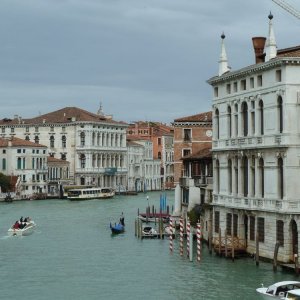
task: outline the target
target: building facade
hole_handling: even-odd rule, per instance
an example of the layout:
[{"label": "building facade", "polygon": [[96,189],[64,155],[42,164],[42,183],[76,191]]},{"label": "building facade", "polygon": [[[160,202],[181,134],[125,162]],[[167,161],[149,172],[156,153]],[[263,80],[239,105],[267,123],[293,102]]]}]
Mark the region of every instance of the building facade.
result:
[{"label": "building facade", "polygon": [[279,242],[278,260],[284,262],[293,261],[298,252],[298,229],[300,225],[300,187],[298,180],[300,173],[299,157],[300,153],[300,125],[298,121],[300,110],[300,47],[277,50],[272,21],[273,16],[269,15],[269,33],[267,38],[259,37],[253,38],[256,61],[253,65],[234,71],[229,70],[224,42],[225,36],[222,34],[221,53],[219,64],[219,74],[208,81],[213,89],[213,154],[214,176],[213,199],[213,234],[216,238],[219,234],[232,236],[244,240],[244,244],[248,253],[255,253],[259,250],[259,255],[266,258],[273,259],[275,246]]},{"label": "building facade", "polygon": [[132,140],[136,139],[151,140],[153,147],[153,158],[161,160],[161,184],[160,184],[163,189],[167,189],[174,188],[174,182],[173,153],[173,138],[174,132],[173,127],[159,122],[150,122],[139,121],[129,124],[127,131],[127,137]]},{"label": "building facade", "polygon": [[174,129],[174,184],[177,185],[179,184],[179,180],[183,175],[183,163],[182,159],[187,156],[194,154],[204,149],[211,147],[212,133],[212,112],[207,112],[199,114],[181,118],[175,119],[173,123]]},{"label": "building facade", "polygon": [[16,116],[12,119],[6,118],[0,121],[0,137],[10,137],[15,136],[36,143],[40,143],[48,147],[50,156],[59,159],[69,161],[70,165],[69,170],[69,178],[77,185],[89,185],[106,186],[114,188],[121,184],[125,184],[127,180],[127,164],[126,132],[127,124],[115,121],[103,114],[101,108],[96,114],[74,107],[65,107],[65,108],[30,119],[26,119]]},{"label": "building facade", "polygon": [[13,137],[7,138],[0,138],[0,169],[2,173],[8,176],[17,176],[18,180],[13,188],[17,198],[30,198],[37,194],[47,194],[47,158],[48,154],[47,147],[39,144]]}]

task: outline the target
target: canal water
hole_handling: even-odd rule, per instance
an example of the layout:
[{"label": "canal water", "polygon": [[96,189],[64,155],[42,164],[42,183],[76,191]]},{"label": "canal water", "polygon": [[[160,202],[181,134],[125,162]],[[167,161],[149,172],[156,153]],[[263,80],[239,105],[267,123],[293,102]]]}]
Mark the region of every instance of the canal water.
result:
[{"label": "canal water", "polygon": [[[278,281],[296,279],[294,274],[281,272],[273,273],[271,264],[261,262],[258,268],[252,259],[241,259],[234,262],[209,254],[204,243],[201,263],[191,262],[179,255],[178,244],[175,243],[174,254],[169,254],[169,240],[138,240],[134,234],[134,223],[138,207],[143,212],[148,203],[145,196],[149,196],[149,204],[159,206],[160,193],[154,192],[135,196],[117,196],[113,199],[76,202],[65,200],[48,200],[0,203],[0,299],[40,300],[57,299],[81,299],[85,300],[100,299],[117,300],[138,299],[167,299],[260,299],[254,290],[263,283],[268,284]],[[26,237],[7,237],[7,228],[22,216],[31,216],[37,224],[36,232]],[[117,221],[122,211],[125,216],[126,230],[124,234],[112,236],[108,224]],[[167,204],[173,206],[174,192],[167,192]]]}]

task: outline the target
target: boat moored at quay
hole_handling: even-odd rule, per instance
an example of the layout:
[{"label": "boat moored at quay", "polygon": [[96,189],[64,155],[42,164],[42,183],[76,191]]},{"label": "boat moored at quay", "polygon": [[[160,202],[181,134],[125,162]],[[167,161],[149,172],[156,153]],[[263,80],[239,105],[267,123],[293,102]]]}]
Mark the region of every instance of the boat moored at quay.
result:
[{"label": "boat moored at quay", "polygon": [[81,188],[71,189],[68,191],[67,198],[70,200],[78,201],[79,200],[101,199],[111,198],[115,196],[115,192],[112,188],[106,187],[101,188],[99,187],[95,187],[91,188]]}]

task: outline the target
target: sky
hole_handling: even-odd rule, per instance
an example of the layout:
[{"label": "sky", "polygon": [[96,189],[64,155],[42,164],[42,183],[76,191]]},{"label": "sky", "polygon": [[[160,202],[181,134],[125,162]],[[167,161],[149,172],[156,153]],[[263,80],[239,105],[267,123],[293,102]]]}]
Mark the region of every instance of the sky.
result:
[{"label": "sky", "polygon": [[[253,64],[255,59],[252,44],[252,36],[268,36],[268,17],[270,10],[274,16],[273,22],[277,45],[279,49],[300,45],[300,20],[270,0],[92,0],[1,0],[0,7],[0,118],[12,118],[15,114],[27,119],[69,106],[75,106],[96,113],[101,102],[105,114],[113,115],[114,120],[129,122],[141,120],[169,123],[175,119],[211,110],[212,87],[205,81],[218,74],[218,62],[220,54],[220,37],[223,31],[226,36],[225,40],[226,50],[230,67],[234,70]],[[300,2],[296,0],[286,0],[296,9],[300,11]]]}]

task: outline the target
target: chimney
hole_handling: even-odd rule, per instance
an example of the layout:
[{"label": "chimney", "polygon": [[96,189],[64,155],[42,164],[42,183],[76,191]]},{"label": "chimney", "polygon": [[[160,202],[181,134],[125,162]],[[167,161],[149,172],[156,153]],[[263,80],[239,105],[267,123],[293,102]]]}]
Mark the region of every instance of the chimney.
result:
[{"label": "chimney", "polygon": [[255,54],[256,63],[261,63],[265,61],[265,57],[264,50],[266,39],[265,37],[253,37],[252,40],[255,53]]}]

